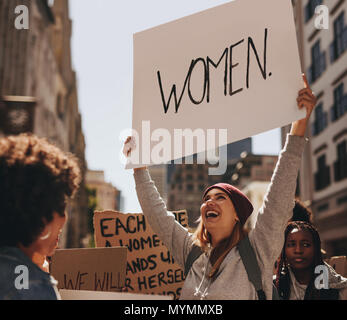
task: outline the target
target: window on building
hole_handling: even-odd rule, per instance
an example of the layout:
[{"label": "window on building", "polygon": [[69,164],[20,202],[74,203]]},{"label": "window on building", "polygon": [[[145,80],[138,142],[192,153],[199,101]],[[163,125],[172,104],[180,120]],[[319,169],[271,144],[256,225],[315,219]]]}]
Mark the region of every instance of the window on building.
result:
[{"label": "window on building", "polygon": [[[339,238],[338,240],[332,241],[327,243],[327,244],[331,249],[329,255],[332,256],[346,256],[347,254],[347,238]],[[331,266],[334,267],[334,265]]]},{"label": "window on building", "polygon": [[194,189],[194,185],[192,184],[187,184],[186,186],[186,190],[189,191],[193,191]]},{"label": "window on building", "polygon": [[319,134],[321,132],[326,128],[328,123],[328,119],[327,112],[324,112],[323,109],[323,105],[321,102],[315,109],[315,117],[314,121],[312,125],[312,135],[315,136]]},{"label": "window on building", "polygon": [[337,205],[339,206],[345,203],[347,203],[347,195],[342,197],[341,197],[336,200]]},{"label": "window on building", "polygon": [[317,212],[321,212],[325,211],[329,209],[329,203],[325,203],[317,207]]},{"label": "window on building", "polygon": [[347,48],[347,27],[344,23],[344,12],[343,12],[335,19],[334,24],[334,39],[332,43],[330,45],[330,58],[331,62],[333,62],[339,58]]},{"label": "window on building", "polygon": [[191,174],[187,174],[186,178],[188,181],[192,181],[193,179],[193,175]]},{"label": "window on building", "polygon": [[176,175],[175,180],[176,183],[178,183],[182,182],[182,178],[181,175]]},{"label": "window on building", "polygon": [[322,4],[322,0],[309,0],[307,5],[305,7],[305,22],[308,22],[314,15],[315,14],[315,10],[316,6],[320,5]]},{"label": "window on building", "polygon": [[64,111],[63,100],[61,94],[58,94],[56,101],[56,108],[57,114],[61,120],[62,118],[63,120],[64,115]]},{"label": "window on building", "polygon": [[337,160],[334,164],[334,171],[335,181],[340,181],[346,178],[347,178],[347,155],[346,140],[344,140],[344,141],[338,144],[337,147]]},{"label": "window on building", "polygon": [[311,51],[311,59],[312,63],[307,73],[309,83],[312,83],[316,81],[322,74],[325,71],[326,67],[326,54],[325,52],[321,52],[320,45],[320,40],[319,40],[312,46]]},{"label": "window on building", "polygon": [[331,108],[331,120],[334,121],[338,120],[341,117],[347,112],[347,94],[344,94],[344,85],[342,82],[334,91],[334,104]]},{"label": "window on building", "polygon": [[203,165],[198,165],[197,167],[200,172],[204,172],[205,170],[205,166]]},{"label": "window on building", "polygon": [[322,154],[317,160],[318,171],[316,172],[314,176],[315,180],[315,191],[319,191],[325,188],[330,185],[330,167],[326,165],[326,156]]}]

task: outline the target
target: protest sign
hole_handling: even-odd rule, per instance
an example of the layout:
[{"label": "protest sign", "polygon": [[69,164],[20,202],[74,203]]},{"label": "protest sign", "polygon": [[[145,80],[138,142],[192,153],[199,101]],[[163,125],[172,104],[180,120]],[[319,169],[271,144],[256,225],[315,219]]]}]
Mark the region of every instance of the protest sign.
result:
[{"label": "protest sign", "polygon": [[68,249],[60,249],[56,251],[52,258],[51,273],[54,278],[58,281],[58,289],[77,290],[103,291],[114,292],[120,291],[124,287],[125,281],[127,248],[116,247],[114,248]]},{"label": "protest sign", "polygon": [[334,268],[336,272],[345,277],[347,277],[347,257],[345,256],[334,256],[329,259],[328,259],[327,263],[333,267]]},{"label": "protest sign", "polygon": [[[95,243],[97,247],[128,246],[127,261],[127,269],[125,285],[129,293],[139,293],[169,295],[176,299],[179,297],[184,281],[184,272],[175,262],[171,254],[151,228],[147,220],[143,214],[125,214],[114,211],[107,211],[99,212],[95,211],[94,217]],[[188,228],[188,220],[186,211],[176,211],[174,212],[177,221],[184,227]]]},{"label": "protest sign", "polygon": [[297,108],[296,100],[298,91],[305,86],[302,80],[298,46],[291,0],[236,0],[229,3],[182,18],[172,22],[134,34],[133,40],[134,46],[133,117],[132,121],[133,135],[136,141],[136,149],[128,160],[127,168],[162,163],[212,149],[286,124],[304,117],[306,112]]}]

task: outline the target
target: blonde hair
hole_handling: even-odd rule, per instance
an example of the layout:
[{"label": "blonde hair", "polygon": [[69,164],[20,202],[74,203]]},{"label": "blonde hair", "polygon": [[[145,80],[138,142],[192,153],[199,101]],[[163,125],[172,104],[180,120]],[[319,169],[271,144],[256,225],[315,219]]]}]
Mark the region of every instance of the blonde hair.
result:
[{"label": "blonde hair", "polygon": [[[212,278],[217,272],[221,264],[226,256],[230,251],[233,248],[245,237],[247,233],[244,229],[242,225],[238,219],[233,228],[231,235],[227,238],[222,241],[213,249],[211,253],[210,260],[212,267],[209,277]],[[209,244],[212,244],[212,238],[210,234],[205,227],[201,218],[199,224],[193,235],[193,240],[195,245],[199,246],[205,253],[208,249]]]}]

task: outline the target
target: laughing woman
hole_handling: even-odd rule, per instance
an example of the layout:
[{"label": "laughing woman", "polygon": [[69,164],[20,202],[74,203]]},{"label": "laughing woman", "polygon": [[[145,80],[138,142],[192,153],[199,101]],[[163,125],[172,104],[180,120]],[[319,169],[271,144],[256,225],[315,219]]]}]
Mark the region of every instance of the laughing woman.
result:
[{"label": "laughing woman", "polygon": [[[248,278],[247,273],[237,246],[244,236],[243,226],[253,210],[252,204],[240,190],[228,184],[218,184],[208,187],[203,194],[200,211],[201,215],[200,223],[195,233],[191,234],[176,221],[173,214],[167,210],[164,202],[161,198],[146,168],[133,169],[137,195],[144,214],[148,218],[150,225],[171,252],[176,260],[182,267],[186,264],[188,256],[194,245],[200,247],[203,252],[193,263],[188,273],[179,299],[237,300],[255,300],[259,298],[255,288]],[[257,220],[256,227],[247,235],[254,250],[261,274],[261,280],[266,299],[272,299],[272,286],[273,266],[282,249],[286,224],[292,214],[297,174],[305,142],[304,135],[310,115],[315,105],[316,100],[304,76],[305,88],[299,91],[297,99],[298,108],[306,108],[306,117],[293,123],[285,145],[279,156],[279,159]],[[131,151],[129,137],[125,144],[125,149],[128,156]]]}]

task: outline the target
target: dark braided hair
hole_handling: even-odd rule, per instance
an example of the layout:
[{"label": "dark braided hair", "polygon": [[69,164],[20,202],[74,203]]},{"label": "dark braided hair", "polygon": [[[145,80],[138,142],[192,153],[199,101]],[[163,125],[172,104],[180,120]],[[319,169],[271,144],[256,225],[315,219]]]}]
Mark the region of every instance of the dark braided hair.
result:
[{"label": "dark braided hair", "polygon": [[310,232],[312,236],[314,248],[314,256],[312,266],[311,278],[307,287],[304,300],[316,300],[327,299],[326,292],[330,290],[319,289],[321,290],[316,289],[314,284],[315,276],[314,269],[319,265],[323,265],[324,263],[321,252],[321,242],[319,234],[315,227],[311,224],[307,222],[301,221],[293,221],[288,223],[285,232],[285,239],[284,244],[278,265],[277,265],[275,285],[281,298],[285,300],[289,300],[290,294],[290,278],[288,266],[286,259],[285,250],[288,234],[294,229],[302,230],[306,230]]}]

